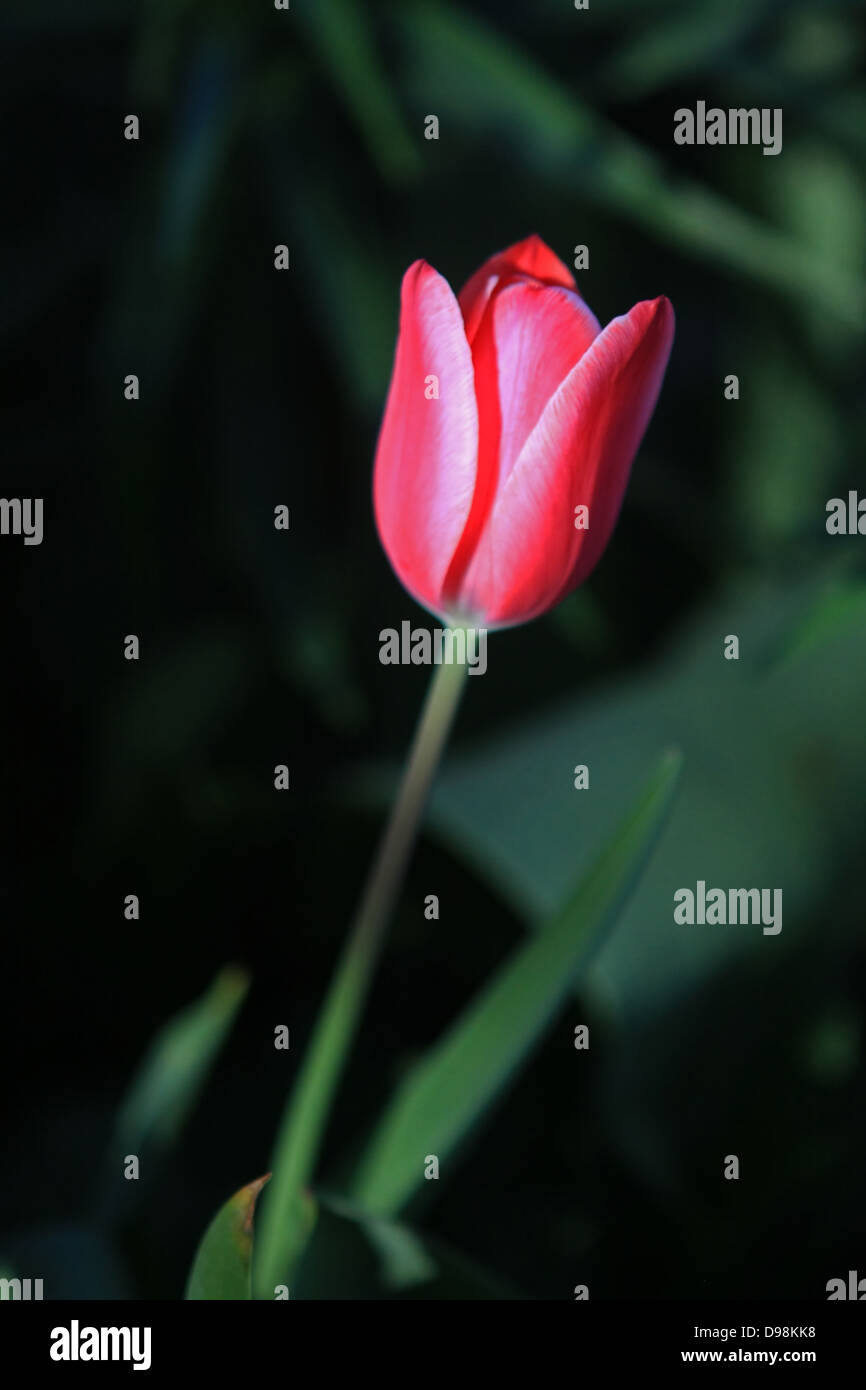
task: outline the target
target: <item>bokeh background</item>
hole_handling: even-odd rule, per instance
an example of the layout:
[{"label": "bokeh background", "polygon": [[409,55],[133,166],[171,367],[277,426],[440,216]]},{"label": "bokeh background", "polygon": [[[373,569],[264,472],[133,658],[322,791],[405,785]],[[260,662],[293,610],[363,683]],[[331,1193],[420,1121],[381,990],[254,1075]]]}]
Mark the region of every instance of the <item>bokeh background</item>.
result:
[{"label": "bokeh background", "polygon": [[[676,744],[686,759],[677,801],[652,862],[570,1001],[456,1158],[406,1214],[438,1263],[435,1280],[390,1286],[362,1232],[324,1220],[297,1297],[569,1297],[580,1282],[596,1297],[824,1297],[826,1281],[866,1262],[863,1009],[866,728],[866,538],[826,535],[826,500],[865,485],[863,395],[866,91],[855,3],[609,0],[578,13],[568,1],[295,0],[288,14],[264,3],[57,1],[5,16],[1,86],[4,130],[3,495],[45,497],[43,546],[2,537],[2,1134],[0,1266],[46,1280],[46,1296],[179,1298],[199,1235],[221,1201],[267,1168],[275,1128],[360,886],[425,687],[425,671],[379,665],[379,629],[426,618],[397,585],[375,536],[370,497],[372,455],[393,352],[401,272],[422,255],[458,286],[489,253],[535,230],[569,263],[577,243],[591,248],[579,287],[602,322],[661,292],[673,299],[678,325],[672,361],[614,540],[589,584],[541,622],[490,639],[487,677],[471,682],[327,1138],[320,1174],[335,1190],[400,1075],[570,889],[662,750]],[[700,99],[714,105],[783,107],[784,151],[674,146],[673,112]],[[672,893],[701,879],[712,885],[784,889],[784,929],[674,926]],[[142,1154],[142,1180],[123,1181],[122,1154]],[[151,1051],[155,1036],[195,1000],[203,1001]],[[291,792],[274,792],[273,766],[290,765]],[[122,660],[125,634],[140,635],[141,661]],[[590,791],[573,791],[574,764],[590,765]],[[291,532],[273,531],[276,504],[291,507]],[[591,1024],[589,1053],[572,1048],[576,1024]],[[123,400],[123,377],[140,375],[141,400]],[[123,919],[127,893],[141,895],[141,921]],[[273,1050],[276,1024],[291,1026],[290,1052]],[[722,659],[725,635],[740,636],[740,662]],[[740,1182],[721,1178],[728,1153],[740,1155]],[[290,246],[291,270],[273,270],[275,244]],[[440,921],[424,920],[425,894],[440,895]],[[123,140],[126,113],[141,119],[139,142]],[[439,116],[439,142],[423,139],[425,115]],[[724,400],[726,374],[739,375],[740,400]]]}]

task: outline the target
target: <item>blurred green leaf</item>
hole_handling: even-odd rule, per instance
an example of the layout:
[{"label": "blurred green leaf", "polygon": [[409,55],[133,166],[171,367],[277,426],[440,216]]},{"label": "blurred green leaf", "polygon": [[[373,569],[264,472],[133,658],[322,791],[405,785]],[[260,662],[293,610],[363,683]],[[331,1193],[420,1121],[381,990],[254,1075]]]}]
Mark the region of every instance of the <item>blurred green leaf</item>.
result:
[{"label": "blurred green leaf", "polygon": [[840,1010],[819,1019],[809,1031],[803,1045],[803,1062],[806,1073],[824,1085],[837,1085],[849,1078],[859,1065],[862,1048],[862,1030],[859,1018],[853,1010],[844,1012]]},{"label": "blurred green leaf", "polygon": [[358,1223],[381,1261],[381,1281],[386,1288],[399,1290],[431,1281],[438,1273],[437,1264],[428,1252],[421,1238],[405,1224],[370,1215],[361,1207],[335,1195],[325,1197],[320,1194],[320,1201],[338,1217]]},{"label": "blurred green leaf", "polygon": [[[729,370],[738,376],[740,396],[736,403],[728,403],[726,420],[730,422],[725,450],[732,507],[732,532],[754,554],[765,556],[780,542],[800,543],[824,514],[826,499],[843,455],[843,429],[839,411],[827,397],[803,353],[801,343],[793,342],[783,326],[757,313],[725,345],[724,356],[720,355],[719,383]],[[823,315],[819,316],[825,329],[831,329]]]},{"label": "blurred green leaf", "polygon": [[859,159],[866,147],[866,93],[860,85],[836,80],[827,84],[802,83],[777,64],[740,54],[718,73],[719,105],[740,105],[743,90],[751,92],[751,105],[774,107],[781,106],[785,114],[786,129],[795,124],[811,136],[828,140]]},{"label": "blurred green leaf", "polygon": [[[686,767],[676,806],[651,862],[586,977],[626,1015],[662,1011],[724,964],[756,951],[783,951],[806,911],[818,904],[834,856],[849,852],[858,827],[866,769],[866,650],[860,606],[852,600],[844,620],[827,625],[823,640],[803,648],[796,658],[769,666],[814,607],[825,584],[809,577],[778,584],[741,583],[697,613],[675,648],[653,667],[498,735],[489,745],[446,764],[434,792],[427,824],[535,923],[551,912],[614,819],[635,771],[662,742],[682,746]],[[759,927],[682,927],[673,921],[673,893],[702,877],[708,885],[782,887],[785,921],[780,937],[763,936]],[[590,791],[575,792],[570,769],[578,762],[590,767]],[[727,634],[739,635],[740,660],[725,661],[722,648]],[[823,532],[823,510],[814,525]]]},{"label": "blurred green leaf", "polygon": [[684,78],[691,82],[695,75],[708,67],[723,64],[730,53],[751,36],[767,15],[777,8],[777,0],[703,0],[699,6],[686,5],[667,17],[660,17],[653,7],[650,19],[637,34],[624,26],[622,45],[609,62],[603,65],[597,79],[599,89],[633,101]]},{"label": "blurred green leaf", "polygon": [[202,997],[169,1020],[159,1031],[150,1046],[118,1114],[111,1145],[111,1165],[115,1170],[124,1154],[164,1150],[173,1144],[197,1100],[216,1055],[229,1033],[249,987],[249,975],[238,967],[228,967],[220,972]]},{"label": "blurred green leaf", "polygon": [[172,15],[154,14],[139,34],[142,47],[131,80],[138,97],[136,107],[162,103],[169,106],[164,136],[154,115],[145,116],[141,144],[155,162],[154,177],[140,178],[130,236],[118,265],[119,277],[116,293],[108,302],[104,347],[106,375],[117,376],[130,351],[130,324],[134,324],[136,370],[149,403],[164,405],[188,351],[197,316],[218,268],[224,240],[211,229],[224,216],[224,206],[214,207],[230,185],[230,158],[245,121],[250,42],[245,30],[216,21],[189,40],[185,16],[176,5]]},{"label": "blurred green leaf", "polygon": [[315,1229],[306,1247],[291,1284],[291,1298],[302,1300],[499,1300],[518,1296],[504,1281],[440,1240],[421,1236],[404,1223],[375,1217],[342,1198],[317,1192],[318,1218]]},{"label": "blurred green leaf", "polygon": [[385,178],[398,182],[417,172],[420,167],[418,150],[409,135],[403,118],[380,62],[367,14],[358,0],[328,0],[327,4],[314,4],[298,9],[298,21],[360,128],[374,161]]},{"label": "blurred green leaf", "polygon": [[134,102],[140,102],[146,105],[167,105],[183,58],[184,48],[189,39],[190,23],[195,14],[197,0],[150,0],[139,20],[135,48],[130,64],[129,81],[129,93]]},{"label": "blurred green leaf", "polygon": [[439,1042],[402,1083],[361,1160],[351,1194],[358,1203],[376,1215],[398,1212],[422,1182],[425,1153],[434,1153],[443,1164],[538,1039],[573,984],[577,970],[597,946],[602,931],[611,922],[647,858],[671,800],[680,770],[680,756],[670,753],[663,758],[635,804],[582,881],[567,907],[545,928],[516,952]]},{"label": "blurred green leaf", "polygon": [[780,660],[780,670],[796,668],[799,659],[811,653],[820,661],[820,647],[838,636],[845,642],[846,635],[859,631],[866,632],[866,581],[839,579],[830,583],[807,610],[793,629],[785,635],[783,655]]},{"label": "blurred green leaf", "polygon": [[597,115],[505,39],[474,18],[434,0],[420,0],[393,13],[406,48],[406,78],[419,101],[435,89],[440,117],[467,131],[508,144],[516,161],[531,164],[532,168],[624,216],[665,243],[782,292],[799,306],[807,286],[810,299],[842,322],[862,331],[866,318],[866,286],[860,276],[844,269],[700,184],[675,176],[667,164]]},{"label": "blurred green leaf", "polygon": [[777,47],[779,61],[783,69],[793,81],[790,86],[807,85],[816,81],[837,81],[847,73],[862,74],[863,38],[862,17],[855,12],[848,16],[843,13],[844,7],[855,8],[845,0],[835,0],[835,4],[818,7],[805,3],[791,7],[784,18]]},{"label": "blurred green leaf", "polygon": [[186,270],[185,282],[189,281],[200,251],[200,235],[219,176],[224,171],[236,127],[238,102],[237,89],[243,50],[236,35],[232,43],[214,36],[201,41],[190,61],[168,150],[163,180],[158,241],[159,257],[168,266],[183,266]]},{"label": "blurred green leaf", "polygon": [[[262,138],[263,157],[278,216],[299,248],[300,288],[309,300],[309,311],[317,320],[323,313],[327,321],[325,349],[334,355],[347,391],[353,395],[359,408],[378,415],[393,356],[399,315],[399,284],[380,239],[354,223],[340,188],[316,176],[315,146],[308,146],[307,159],[301,164],[286,150],[279,129],[271,129]],[[320,158],[324,161],[328,154],[323,147]]]},{"label": "blurred green leaf", "polygon": [[[858,273],[866,260],[866,190],[863,178],[863,161],[838,150],[827,140],[800,139],[794,147],[786,151],[774,179],[765,185],[765,199],[770,217],[786,226],[803,244],[814,247],[816,258]],[[806,323],[823,362],[851,372],[852,346],[849,335],[838,332],[836,322],[827,320],[820,306],[807,303],[803,307]],[[785,398],[788,405],[797,405],[801,383],[791,382]],[[810,367],[799,349],[798,376],[804,378]],[[841,423],[834,401],[828,400],[824,408],[835,413],[837,434]]]},{"label": "blurred green leaf", "polygon": [[269,1175],[265,1175],[243,1187],[221,1207],[207,1229],[197,1250],[190,1273],[185,1295],[186,1300],[246,1300],[251,1298],[251,1274],[254,1214],[257,1198]]},{"label": "blurred green leaf", "polygon": [[860,270],[866,245],[866,193],[863,182],[863,172],[841,153],[822,141],[801,140],[780,165],[778,178],[768,187],[768,200],[773,216],[781,216],[791,229],[805,244],[813,246],[820,259],[835,261],[851,270]]}]

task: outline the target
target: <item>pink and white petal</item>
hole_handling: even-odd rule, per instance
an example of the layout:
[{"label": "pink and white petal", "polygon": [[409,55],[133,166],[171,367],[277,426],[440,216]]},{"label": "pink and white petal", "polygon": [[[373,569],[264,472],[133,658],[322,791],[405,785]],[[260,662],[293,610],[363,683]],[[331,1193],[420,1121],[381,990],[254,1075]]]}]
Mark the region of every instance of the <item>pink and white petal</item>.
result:
[{"label": "pink and white petal", "polygon": [[539,236],[533,235],[493,255],[473,274],[460,291],[458,297],[466,326],[467,338],[472,342],[491,294],[501,279],[517,276],[527,277],[549,285],[557,285],[574,290],[575,282],[571,272]]},{"label": "pink and white petal", "polygon": [[462,581],[499,492],[525,443],[551,397],[600,331],[597,319],[574,291],[518,279],[495,292],[472,345],[479,424],[478,465],[475,494],[469,516],[446,578],[444,596],[449,601],[459,594]]},{"label": "pink and white petal", "polygon": [[[518,280],[502,289],[495,297],[490,312],[492,335],[478,337],[473,353],[477,380],[479,367],[479,349],[495,352],[501,420],[499,447],[499,488],[506,482],[522,449],[551,398],[600,333],[600,325],[592,312],[576,292]],[[478,392],[479,406],[484,411],[484,396]]]},{"label": "pink and white petal", "polygon": [[[481,607],[489,626],[505,626],[526,621],[551,607],[585,579],[605,549],[618,515],[632,462],[654,408],[673,340],[674,318],[670,303],[664,297],[636,305],[628,314],[609,322],[550,400],[495,501],[461,585],[460,602],[474,612]],[[574,525],[575,506],[589,506],[589,529],[577,530]]]},{"label": "pink and white petal", "polygon": [[[478,424],[472,360],[457,299],[447,282],[428,264],[419,260],[407,270],[402,285],[400,327],[391,382],[377,447],[374,474],[374,506],[380,538],[400,582],[424,605],[438,612],[443,581],[471,507],[475,484],[478,438]],[[438,399],[426,399],[425,384],[430,376],[438,377]]]}]

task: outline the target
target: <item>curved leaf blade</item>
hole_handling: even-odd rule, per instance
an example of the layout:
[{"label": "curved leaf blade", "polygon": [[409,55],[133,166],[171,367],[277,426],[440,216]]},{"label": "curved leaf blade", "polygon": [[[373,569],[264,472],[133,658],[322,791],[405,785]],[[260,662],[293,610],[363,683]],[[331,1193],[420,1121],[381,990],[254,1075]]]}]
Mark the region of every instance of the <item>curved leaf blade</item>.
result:
[{"label": "curved leaf blade", "polygon": [[143,1058],[118,1111],[111,1139],[103,1160],[98,1189],[93,1198],[104,1221],[116,1220],[124,1194],[141,1184],[118,1183],[117,1176],[125,1156],[131,1154],[147,1159],[147,1169],[152,1173],[161,1157],[173,1146],[189,1118],[249,989],[250,976],[239,967],[229,966],[219,972],[203,995],[167,1020],[157,1032]]},{"label": "curved leaf blade", "polygon": [[114,1144],[115,1150],[139,1152],[149,1146],[158,1149],[166,1148],[175,1140],[196,1100],[217,1053],[225,1040],[248,990],[250,981],[247,973],[236,967],[228,967],[219,973],[202,996],[167,1021],[155,1037],[132,1083],[118,1116]]},{"label": "curved leaf blade", "polygon": [[682,758],[674,752],[665,755],[624,819],[583,878],[565,909],[515,953],[399,1088],[362,1159],[351,1197],[368,1211],[379,1216],[394,1215],[407,1203],[422,1179],[425,1154],[434,1153],[442,1164],[530,1051],[572,987],[578,970],[585,964],[634,883],[657,838],[679,776]]}]

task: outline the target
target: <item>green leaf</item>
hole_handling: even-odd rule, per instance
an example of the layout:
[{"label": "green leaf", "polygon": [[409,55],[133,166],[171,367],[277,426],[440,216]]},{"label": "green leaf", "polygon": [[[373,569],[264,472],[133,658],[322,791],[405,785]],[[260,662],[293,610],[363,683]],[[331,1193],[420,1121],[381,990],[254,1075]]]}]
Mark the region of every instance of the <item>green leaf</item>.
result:
[{"label": "green leaf", "polygon": [[[232,1026],[249,986],[248,974],[237,967],[228,967],[220,972],[202,997],[170,1019],[155,1036],[132,1083],[118,1115],[106,1165],[114,1175],[124,1155],[162,1152],[174,1142],[196,1101],[217,1053]],[[111,1186],[117,1188],[116,1178]]]},{"label": "green leaf", "polygon": [[188,1280],[185,1296],[187,1300],[247,1300],[251,1298],[251,1273],[253,1242],[253,1224],[256,1201],[262,1188],[269,1178],[268,1174],[244,1186],[222,1206],[207,1228],[196,1253]]},{"label": "green leaf", "polygon": [[399,1088],[362,1159],[352,1194],[355,1201],[374,1214],[387,1215],[400,1211],[422,1179],[424,1154],[435,1153],[442,1164],[540,1037],[573,984],[579,967],[584,964],[630,889],[656,839],[680,772],[681,758],[674,752],[665,755],[631,810],[584,877],[566,909],[515,954],[484,989],[457,1022]]}]

